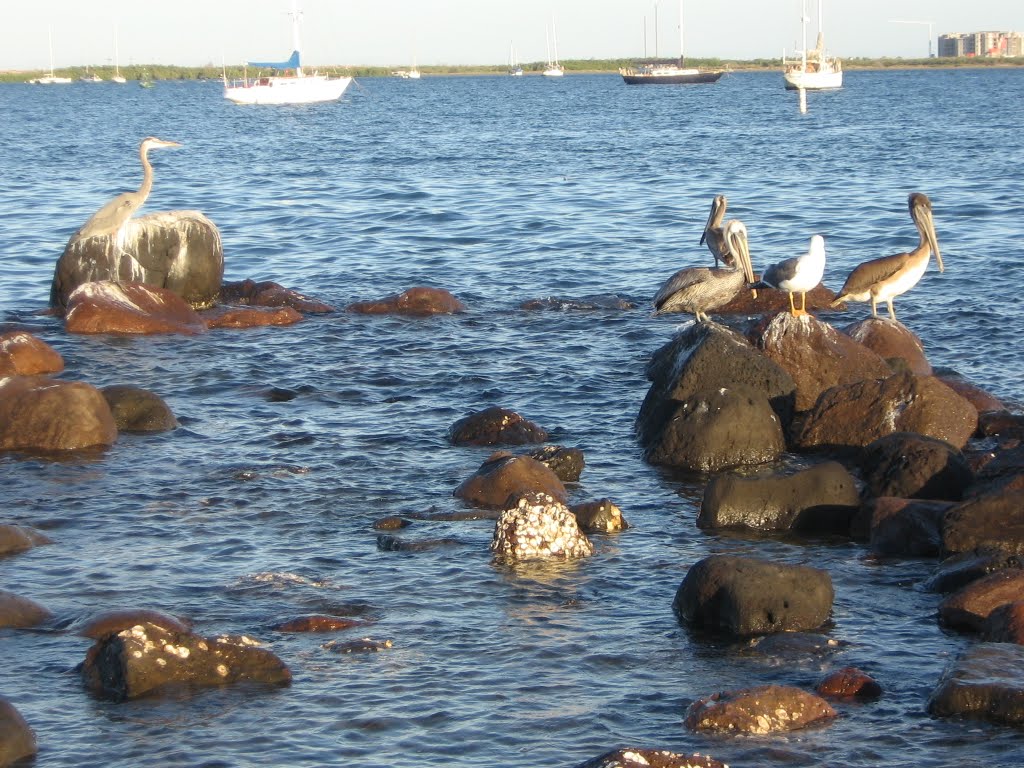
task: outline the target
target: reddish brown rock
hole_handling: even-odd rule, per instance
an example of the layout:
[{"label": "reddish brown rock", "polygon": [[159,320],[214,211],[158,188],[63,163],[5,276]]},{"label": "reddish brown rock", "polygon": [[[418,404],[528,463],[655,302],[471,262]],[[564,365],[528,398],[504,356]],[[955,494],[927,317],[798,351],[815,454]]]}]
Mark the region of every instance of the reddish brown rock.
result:
[{"label": "reddish brown rock", "polygon": [[941,717],[969,717],[1006,725],[1019,726],[1024,725],[1024,649],[1020,645],[1008,643],[978,643],[970,646],[948,667],[927,706],[931,715]]},{"label": "reddish brown rock", "polygon": [[199,313],[202,319],[210,329],[226,328],[237,329],[270,326],[290,326],[303,320],[303,315],[297,310],[291,306],[279,307],[237,307],[221,305]]},{"label": "reddish brown rock", "polygon": [[219,302],[225,304],[239,304],[249,306],[272,307],[289,307],[299,312],[309,314],[323,314],[335,311],[333,306],[309,297],[271,281],[257,282],[247,279],[242,281],[223,284],[220,289]]},{"label": "reddish brown rock", "polygon": [[787,312],[775,315],[765,327],[755,333],[753,342],[768,357],[788,372],[796,385],[796,410],[803,411],[811,408],[823,392],[833,387],[890,376],[891,369],[884,359],[855,340],[813,317],[793,317]]},{"label": "reddish brown rock", "polygon": [[[757,298],[752,297],[751,292],[747,290],[740,291],[730,302],[714,311],[719,315],[731,314],[750,315],[773,315],[790,310],[788,292],[767,288],[757,290]],[[830,306],[836,294],[821,283],[806,294],[806,310],[811,311],[832,310]],[[795,297],[798,304],[800,297]],[[754,278],[760,277],[756,273]]]},{"label": "reddish brown rock", "polygon": [[32,600],[0,588],[0,628],[8,627],[13,628],[26,628],[38,626],[51,617],[51,612],[41,605]]},{"label": "reddish brown rock", "polygon": [[622,748],[604,754],[580,764],[577,768],[729,768],[726,764],[707,756],[703,756],[699,754],[685,755],[664,750],[648,749]]},{"label": "reddish brown rock", "polygon": [[944,441],[957,449],[962,449],[976,429],[977,413],[969,403],[933,377],[917,377],[907,371],[881,379],[871,379],[833,388],[823,393],[793,437],[793,444],[800,449],[852,450],[866,446],[878,439],[897,432],[914,432]]},{"label": "reddish brown rock", "polygon": [[982,623],[981,628],[981,639],[990,642],[1000,642],[1024,645],[1024,594],[1020,600],[1002,605],[994,609]]},{"label": "reddish brown rock", "polygon": [[35,735],[31,728],[16,708],[5,699],[0,696],[0,766],[29,765],[28,759],[37,753],[37,744]]},{"label": "reddish brown rock", "polygon": [[44,534],[34,529],[28,527],[8,524],[0,524],[0,556],[11,555],[26,551],[38,546],[52,543],[51,539]]},{"label": "reddish brown rock", "polygon": [[158,395],[142,388],[131,385],[110,385],[101,390],[108,403],[119,431],[140,433],[167,431],[177,427],[178,423],[167,404]]},{"label": "reddish brown rock", "polygon": [[104,612],[93,616],[77,627],[76,631],[78,635],[96,640],[112,635],[140,624],[149,623],[171,632],[188,632],[191,628],[191,623],[174,616],[158,611],[146,609],[121,609]]},{"label": "reddish brown rock", "polygon": [[826,675],[817,685],[816,692],[823,697],[839,699],[858,699],[862,700],[877,699],[882,693],[882,688],[875,680],[862,671],[854,667],[846,667]]},{"label": "reddish brown rock", "polygon": [[1024,439],[1024,415],[1011,413],[1005,410],[992,410],[979,412],[979,432],[982,436],[989,437],[996,436],[1013,440],[1019,440]]},{"label": "reddish brown rock", "polygon": [[0,450],[20,450],[65,451],[113,444],[117,438],[117,428],[108,404],[99,390],[85,383],[60,381],[38,376],[18,376],[0,380]]},{"label": "reddish brown rock", "polygon": [[379,300],[356,302],[347,306],[347,311],[365,314],[396,314],[412,316],[426,316],[440,314],[452,314],[464,311],[466,307],[447,290],[425,287],[415,287],[397,295],[389,296]]},{"label": "reddish brown rock", "polygon": [[274,626],[274,630],[282,632],[308,633],[319,632],[330,632],[339,631],[359,626],[365,626],[366,622],[340,617],[321,615],[309,615],[300,617],[283,622]]},{"label": "reddish brown rock", "polygon": [[836,717],[837,713],[822,697],[792,686],[767,685],[742,690],[718,693],[695,702],[687,709],[684,724],[693,731],[763,734],[795,730]]},{"label": "reddish brown rock", "polygon": [[513,456],[504,452],[498,452],[486,460],[473,476],[464,481],[454,492],[454,496],[464,499],[476,505],[493,508],[504,508],[509,497],[518,497],[533,491],[546,493],[562,503],[566,503],[566,492],[564,486],[552,470],[537,460],[524,456]]},{"label": "reddish brown rock", "polygon": [[1024,599],[1024,571],[1017,569],[1008,569],[993,573],[969,584],[950,595],[939,605],[939,621],[947,627],[975,632],[982,632],[987,617],[997,608]]},{"label": "reddish brown rock", "polygon": [[871,317],[857,322],[847,327],[845,333],[892,364],[895,358],[900,363],[893,368],[904,367],[914,374],[926,376],[932,374],[932,367],[927,360],[921,340],[901,323],[887,319]]},{"label": "reddish brown rock", "polygon": [[865,486],[864,493],[866,497],[892,496],[907,498],[960,501],[975,477],[962,453],[944,441],[911,432],[899,432],[881,438],[869,444],[861,454],[859,462]]},{"label": "reddish brown rock", "polygon": [[11,332],[0,335],[0,376],[19,375],[32,375],[62,372],[65,365],[60,354],[46,343],[26,332]]},{"label": "reddish brown rock", "polygon": [[952,502],[914,500],[896,497],[878,497],[864,505],[870,526],[868,536],[871,548],[877,554],[889,557],[938,557],[942,551],[941,533],[942,521],[947,510],[953,506]]},{"label": "reddish brown rock", "polygon": [[974,405],[979,414],[989,411],[1003,411],[1005,407],[999,399],[968,381],[958,374],[946,372],[936,373],[937,378]]},{"label": "reddish brown rock", "polygon": [[1024,555],[1024,490],[1006,490],[985,494],[961,503],[949,510],[943,518],[942,533],[942,548],[946,555],[981,549],[992,549],[1001,550],[1009,554]]},{"label": "reddish brown rock", "polygon": [[139,283],[119,283],[106,281],[82,284],[68,296],[65,325],[68,332],[85,334],[108,333],[137,334],[198,334],[206,331],[206,325],[186,301],[172,291]]},{"label": "reddish brown rock", "polygon": [[518,445],[545,442],[549,434],[542,428],[513,411],[497,406],[493,406],[471,414],[457,421],[449,430],[449,438],[454,445],[484,446],[499,445]]}]

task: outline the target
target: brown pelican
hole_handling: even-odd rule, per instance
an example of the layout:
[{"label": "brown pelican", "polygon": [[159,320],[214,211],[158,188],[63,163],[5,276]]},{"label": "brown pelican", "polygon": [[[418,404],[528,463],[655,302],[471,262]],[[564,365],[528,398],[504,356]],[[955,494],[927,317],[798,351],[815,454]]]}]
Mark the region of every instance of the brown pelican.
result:
[{"label": "brown pelican", "polygon": [[728,303],[742,288],[753,282],[753,272],[750,259],[745,226],[739,220],[730,220],[723,229],[725,241],[734,257],[731,265],[719,268],[699,267],[686,268],[675,273],[660,289],[654,299],[655,313],[682,312],[692,312],[698,321],[708,321],[707,312]]},{"label": "brown pelican", "polygon": [[713,200],[710,213],[700,240],[698,244],[706,244],[713,256],[716,268],[721,260],[722,264],[732,265],[732,256],[725,241],[722,225],[727,206],[727,198],[723,195],[717,195]]},{"label": "brown pelican", "polygon": [[[773,265],[765,271],[760,281],[753,285],[760,287],[770,287],[788,292],[792,317],[806,315],[806,292],[814,288],[820,283],[823,276],[825,264],[825,248],[823,236],[814,235],[811,239],[807,253],[783,261]],[[801,308],[797,310],[794,304],[793,295],[795,291],[801,293]]]},{"label": "brown pelican", "polygon": [[848,301],[870,301],[873,316],[877,317],[877,302],[886,301],[891,319],[896,320],[893,304],[893,299],[909,290],[917,284],[926,269],[930,255],[934,252],[939,271],[944,271],[933,223],[931,202],[925,194],[916,192],[909,195],[908,204],[910,214],[920,235],[919,245],[913,251],[874,259],[860,264],[850,274],[831,306],[835,307]]},{"label": "brown pelican", "polygon": [[119,250],[123,250],[123,243],[125,232],[124,226],[135,212],[142,206],[149,195],[153,185],[153,170],[148,158],[149,149],[182,146],[176,142],[163,140],[153,137],[147,137],[140,144],[139,153],[144,173],[143,182],[138,190],[120,194],[97,211],[74,235],[75,240],[103,236],[116,235],[116,243]]}]

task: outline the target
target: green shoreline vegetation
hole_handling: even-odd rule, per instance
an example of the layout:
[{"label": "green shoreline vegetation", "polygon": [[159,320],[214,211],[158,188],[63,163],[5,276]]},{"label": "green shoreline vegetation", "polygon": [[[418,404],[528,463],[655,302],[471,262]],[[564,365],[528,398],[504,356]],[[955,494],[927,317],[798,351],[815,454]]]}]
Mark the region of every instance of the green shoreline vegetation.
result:
[{"label": "green shoreline vegetation", "polygon": [[[900,69],[1012,68],[1024,66],[1024,57],[1008,58],[914,58],[843,58],[843,66],[846,71]],[[121,67],[120,74],[130,80],[220,80],[225,70],[218,66],[188,67],[150,64]],[[729,60],[711,58],[686,60],[688,66],[737,72],[760,71],[778,71],[782,69],[782,59]],[[620,68],[635,66],[643,59],[581,59],[561,62],[567,73],[590,74],[617,73]],[[423,75],[488,75],[507,74],[507,65],[423,66],[417,67]],[[319,66],[320,73],[349,75],[357,77],[386,77],[406,67],[334,66]],[[55,69],[55,75],[76,79],[94,74],[108,81],[114,74],[114,66],[83,66]],[[0,82],[25,82],[48,73],[41,70],[0,72]],[[228,79],[239,79],[245,74],[251,77],[261,73],[257,69],[231,65],[225,69]],[[546,65],[541,61],[521,65],[526,74],[540,74]],[[670,59],[660,59],[660,63],[675,63]]]}]

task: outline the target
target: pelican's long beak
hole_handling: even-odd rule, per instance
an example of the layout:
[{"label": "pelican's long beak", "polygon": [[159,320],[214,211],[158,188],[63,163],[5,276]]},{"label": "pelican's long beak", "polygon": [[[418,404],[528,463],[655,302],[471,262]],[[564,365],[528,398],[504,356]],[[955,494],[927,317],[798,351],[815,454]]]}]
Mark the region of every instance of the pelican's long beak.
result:
[{"label": "pelican's long beak", "polygon": [[932,214],[930,209],[922,209],[921,214],[921,223],[922,231],[935,257],[940,272],[944,272],[944,265],[941,256],[933,221]]},{"label": "pelican's long beak", "polygon": [[[738,266],[743,270],[746,281],[748,285],[755,283],[753,272],[751,258],[749,252],[749,246],[747,236],[744,229],[737,229],[735,230],[730,230],[729,244],[731,252],[736,255]],[[752,298],[757,298],[757,294],[756,289],[751,288]]]}]

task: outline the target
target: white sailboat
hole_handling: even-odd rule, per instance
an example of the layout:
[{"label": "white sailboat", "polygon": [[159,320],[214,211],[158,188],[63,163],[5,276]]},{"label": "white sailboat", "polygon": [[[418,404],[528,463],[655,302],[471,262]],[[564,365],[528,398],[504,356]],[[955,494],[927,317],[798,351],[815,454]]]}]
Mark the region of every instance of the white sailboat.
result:
[{"label": "white sailboat", "polygon": [[245,104],[303,104],[338,100],[351,82],[351,77],[331,77],[314,72],[310,74],[303,71],[300,59],[301,48],[299,31],[300,15],[296,0],[292,0],[293,52],[288,61],[277,63],[249,62],[248,66],[270,69],[276,72],[292,70],[292,75],[270,75],[230,82],[224,77],[224,97],[236,103]]},{"label": "white sailboat", "polygon": [[[679,0],[679,21],[678,25],[680,54],[678,64],[647,63],[633,68],[620,68],[620,74],[627,85],[668,84],[697,84],[717,82],[724,74],[722,70],[704,70],[685,66],[685,47],[683,17],[683,2]],[[657,40],[657,26],[655,26],[655,37]]]},{"label": "white sailboat", "polygon": [[815,50],[807,51],[807,25],[810,19],[807,14],[807,2],[803,0],[802,9],[802,46],[800,61],[787,62],[784,53],[783,60],[785,88],[789,90],[818,90],[837,89],[842,87],[843,77],[841,60],[827,55],[824,48],[822,13],[822,0],[818,1],[818,32]]},{"label": "white sailboat", "polygon": [[52,37],[52,30],[48,29],[49,51],[50,66],[48,74],[28,81],[34,84],[68,84],[72,82],[71,77],[59,77],[54,74],[54,63]]},{"label": "white sailboat", "polygon": [[[547,65],[542,74],[547,77],[560,77],[564,76],[564,67],[561,66],[558,60],[557,45],[557,36],[554,23],[554,20],[552,20],[550,37],[546,28]],[[552,58],[552,41],[554,54]]]},{"label": "white sailboat", "polygon": [[522,68],[518,63],[514,46],[510,40],[510,43],[508,73],[511,76],[523,76],[524,72]]},{"label": "white sailboat", "polygon": [[119,57],[118,34],[117,28],[115,26],[114,37],[114,43],[115,53],[114,57],[115,73],[111,78],[112,83],[124,84],[127,82],[125,77],[120,74],[119,67]]}]

